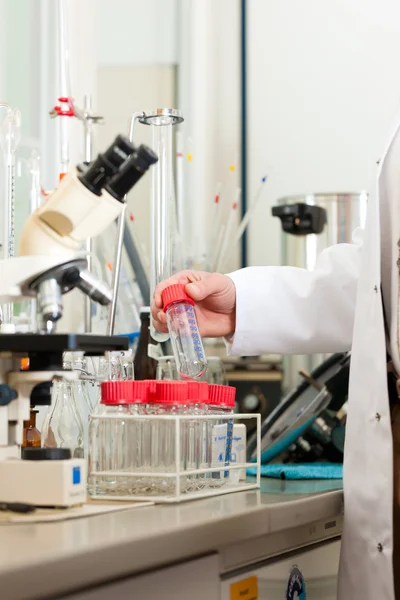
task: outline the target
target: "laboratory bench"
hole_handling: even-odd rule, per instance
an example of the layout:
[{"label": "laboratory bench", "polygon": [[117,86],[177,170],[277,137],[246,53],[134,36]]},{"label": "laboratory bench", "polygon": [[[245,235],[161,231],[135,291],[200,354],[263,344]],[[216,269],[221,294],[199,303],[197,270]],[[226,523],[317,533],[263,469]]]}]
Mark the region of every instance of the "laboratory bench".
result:
[{"label": "laboratory bench", "polygon": [[260,490],[245,491],[171,505],[155,505],[102,515],[50,523],[0,525],[0,597],[5,600],[39,600],[61,598],[72,600],[94,600],[132,598],[175,600],[257,600],[284,599],[290,573],[295,574],[286,598],[304,598],[294,586],[302,585],[296,569],[300,571],[306,582],[308,600],[334,600],[335,593],[343,509],[342,481],[288,481],[264,479]]}]

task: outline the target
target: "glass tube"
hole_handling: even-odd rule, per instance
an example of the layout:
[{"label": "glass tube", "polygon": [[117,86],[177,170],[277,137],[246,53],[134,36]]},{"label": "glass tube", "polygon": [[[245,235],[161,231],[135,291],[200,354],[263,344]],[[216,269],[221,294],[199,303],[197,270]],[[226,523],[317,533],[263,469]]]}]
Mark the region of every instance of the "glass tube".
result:
[{"label": "glass tube", "polygon": [[[150,285],[150,296],[153,297],[155,287],[162,281],[171,276],[172,272],[171,212],[174,208],[173,203],[172,139],[173,119],[163,116],[153,118],[151,122],[152,130],[152,149],[159,158],[152,170],[151,205],[151,262]],[[168,340],[169,334],[157,332],[151,325],[151,337],[158,342],[164,342]]]}]

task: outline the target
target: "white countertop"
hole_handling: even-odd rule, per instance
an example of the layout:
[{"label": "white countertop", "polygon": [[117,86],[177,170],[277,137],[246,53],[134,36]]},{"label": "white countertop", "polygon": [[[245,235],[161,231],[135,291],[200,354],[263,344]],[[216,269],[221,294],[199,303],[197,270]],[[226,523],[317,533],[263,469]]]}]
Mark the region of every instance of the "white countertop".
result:
[{"label": "white countertop", "polygon": [[181,504],[151,506],[115,513],[61,522],[0,526],[0,583],[1,597],[8,600],[40,599],[156,568],[176,562],[217,551],[220,547],[324,519],[336,517],[342,512],[342,498],[341,481],[285,481],[264,479],[261,491],[240,492]]}]

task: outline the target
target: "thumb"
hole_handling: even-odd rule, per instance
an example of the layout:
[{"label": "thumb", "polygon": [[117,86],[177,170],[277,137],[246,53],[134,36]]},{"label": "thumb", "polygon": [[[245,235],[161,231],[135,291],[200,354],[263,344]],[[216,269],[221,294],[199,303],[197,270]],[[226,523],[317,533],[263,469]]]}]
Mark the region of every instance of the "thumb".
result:
[{"label": "thumb", "polygon": [[206,297],[222,292],[224,287],[224,276],[219,274],[213,274],[208,277],[199,281],[192,283],[187,284],[185,288],[186,292],[193,300],[198,301],[204,300]]}]

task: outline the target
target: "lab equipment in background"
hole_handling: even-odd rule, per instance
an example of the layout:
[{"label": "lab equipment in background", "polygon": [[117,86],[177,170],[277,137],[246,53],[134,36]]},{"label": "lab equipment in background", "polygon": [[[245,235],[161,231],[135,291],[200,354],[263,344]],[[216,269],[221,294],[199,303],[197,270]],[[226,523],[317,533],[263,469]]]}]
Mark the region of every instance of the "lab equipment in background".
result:
[{"label": "lab equipment in background", "polygon": [[[206,356],[207,360],[207,367],[205,373],[197,380],[211,384],[216,384],[223,385],[226,383],[225,378],[224,365],[222,359],[217,356]],[[160,356],[157,360],[157,372],[156,379],[161,380],[169,380],[171,381],[180,379],[174,356],[167,356]]]},{"label": "lab equipment in background", "polygon": [[0,283],[0,302],[32,297],[38,297],[38,310],[41,314],[41,328],[45,331],[53,331],[57,320],[62,316],[62,294],[76,287],[95,301],[105,305],[111,302],[110,289],[87,271],[87,262],[79,253],[81,242],[102,232],[120,212],[123,204],[120,193],[130,190],[155,160],[154,154],[144,146],[135,149],[123,136],[118,136],[113,144],[86,169],[74,170],[60,182],[59,186],[29,218],[23,228],[20,240],[20,257],[1,262],[3,287]]},{"label": "lab equipment in background", "polygon": [[176,381],[180,379],[176,366],[175,360],[174,356],[162,356],[158,358],[157,362],[156,379],[159,380]]},{"label": "lab equipment in background", "polygon": [[134,371],[136,380],[151,380],[156,378],[157,368],[157,347],[152,342],[150,334],[150,307],[141,307],[140,312],[141,326],[138,344],[134,360]]},{"label": "lab equipment in background", "polygon": [[225,369],[223,361],[220,357],[216,356],[207,356],[207,368],[203,378],[206,381],[210,384],[214,384],[223,385],[227,383],[225,373]]},{"label": "lab equipment in background", "polygon": [[[93,498],[131,500],[150,498],[157,502],[177,502],[193,498],[253,488],[259,486],[259,476],[255,485],[242,480],[243,471],[249,464],[238,461],[231,465],[231,440],[227,431],[227,424],[239,419],[251,418],[260,423],[260,415],[235,415],[232,411],[235,389],[216,385],[209,398],[210,385],[203,382],[135,381],[131,382],[103,382],[102,387],[102,405],[91,417],[90,437],[89,484]],[[244,429],[238,428],[238,457]],[[230,478],[231,470],[237,470],[241,475]]]},{"label": "lab equipment in background", "polygon": [[41,435],[39,431],[36,426],[36,419],[38,411],[31,408],[30,411],[30,418],[28,421],[24,421],[23,426],[23,435],[22,448],[31,447],[41,447]]},{"label": "lab equipment in background", "polygon": [[128,381],[134,379],[134,371],[133,354],[129,349],[127,352],[111,352],[105,357],[100,358],[98,370],[98,379],[102,381]]},{"label": "lab equipment in background", "polygon": [[[158,283],[169,278],[172,274],[172,241],[173,237],[172,224],[172,211],[176,211],[174,195],[172,139],[172,126],[183,122],[183,118],[180,112],[174,109],[160,108],[132,114],[130,129],[133,138],[133,132],[136,119],[141,123],[152,127],[152,147],[159,160],[152,172],[151,201],[150,219],[151,223],[151,248],[150,298],[153,297],[154,290]],[[158,342],[164,342],[168,340],[168,335],[156,331],[151,324],[151,337]]]},{"label": "lab equipment in background", "polygon": [[229,259],[232,249],[233,241],[232,236],[237,219],[241,192],[241,189],[238,189],[235,194],[235,198],[230,209],[226,223],[220,246],[215,263],[215,269],[213,264],[211,270],[223,273],[228,259]]},{"label": "lab equipment in background", "polygon": [[[19,502],[41,506],[69,506],[83,503],[86,498],[86,464],[84,460],[71,457],[71,450],[67,448],[25,448],[20,459],[20,448],[23,436],[23,422],[30,418],[30,407],[51,405],[52,380],[66,379],[70,381],[76,379],[77,373],[63,370],[63,352],[68,351],[79,351],[94,355],[102,354],[106,350],[127,349],[127,340],[103,336],[68,334],[41,335],[29,334],[0,334],[0,376],[3,405],[1,415],[0,440],[0,478],[1,482],[0,499],[4,502]],[[20,369],[21,356],[26,358],[28,367],[23,370]]]},{"label": "lab equipment in background", "polygon": [[[143,175],[156,158],[152,152],[144,147],[136,149],[126,140],[119,136],[108,150],[88,167],[75,170],[61,180],[59,186],[29,218],[21,234],[20,247],[21,257],[1,261],[0,303],[37,296],[42,320],[42,330],[46,333],[54,331],[54,325],[62,313],[62,294],[78,287],[97,302],[107,304],[111,300],[108,288],[86,271],[87,263],[79,254],[81,242],[100,233],[111,223],[120,212],[124,196]],[[19,458],[23,432],[23,422],[29,419],[30,405],[51,403],[50,385],[53,379],[77,379],[76,373],[63,370],[63,353],[68,350],[99,354],[109,351],[128,349],[128,340],[104,336],[9,334],[0,334],[0,382],[2,386],[2,409],[0,417],[0,479],[3,483],[0,495],[3,502],[23,502],[47,506],[67,506],[84,502],[86,495],[86,468],[83,459],[71,459],[70,448],[26,448],[24,454],[25,460],[9,460]],[[36,485],[28,487],[26,482],[33,480]],[[21,356],[26,363],[21,371]]]},{"label": "lab equipment in background", "polygon": [[83,422],[79,413],[76,397],[76,389],[72,381],[59,380],[53,383],[55,400],[51,408],[51,414],[45,421],[45,425],[42,432],[42,446],[45,448],[66,448],[70,450],[73,458],[84,458],[84,431]]},{"label": "lab equipment in background", "polygon": [[[277,205],[272,208],[272,215],[280,219],[282,227],[281,249],[282,265],[302,268],[313,271],[318,256],[323,249],[338,243],[351,243],[354,230],[365,225],[368,196],[364,191],[359,193],[346,193],[314,194],[285,197],[278,200]],[[325,360],[328,356],[319,354],[306,356],[285,356],[284,361],[284,394],[297,386],[300,380],[299,371],[304,370],[310,372]]]},{"label": "lab equipment in background", "polygon": [[162,293],[162,298],[164,310],[166,314],[168,328],[176,364],[180,377],[190,379],[201,377],[205,373],[207,366],[207,362],[201,338],[198,327],[193,300],[185,293],[185,285],[179,284],[174,284],[164,289]]},{"label": "lab equipment in background", "polygon": [[[10,106],[1,102],[0,107],[6,110],[6,114],[0,126],[0,142],[4,156],[6,169],[4,206],[3,217],[3,238],[2,242],[3,250],[3,259],[12,259],[15,255],[15,155],[20,139],[21,115],[19,109],[10,107]],[[13,314],[13,306],[11,302],[2,306],[1,311],[1,320],[2,324],[12,324]]]},{"label": "lab equipment in background", "polygon": [[[128,164],[121,168],[119,179],[112,185],[108,185],[107,190],[110,194],[124,204],[123,208],[119,216],[118,227],[118,235],[115,253],[112,279],[113,297],[110,307],[107,328],[108,335],[114,334],[114,328],[118,295],[124,235],[127,193],[140,178],[135,176]],[[158,161],[157,155],[148,148],[141,146],[142,150],[139,157],[139,151],[137,164],[138,174],[148,169],[150,165],[155,165]]]},{"label": "lab equipment in background", "polygon": [[[310,374],[304,373],[304,381],[288,394],[262,424],[261,431],[261,458],[264,463],[274,460],[285,451],[301,437],[306,439],[308,433],[314,425],[317,419],[321,420],[317,427],[320,431],[323,419],[324,411],[339,413],[343,406],[347,402],[350,355],[346,353],[332,355]],[[248,458],[255,458],[257,443],[255,433],[249,439],[247,448]]]}]

